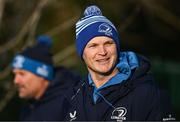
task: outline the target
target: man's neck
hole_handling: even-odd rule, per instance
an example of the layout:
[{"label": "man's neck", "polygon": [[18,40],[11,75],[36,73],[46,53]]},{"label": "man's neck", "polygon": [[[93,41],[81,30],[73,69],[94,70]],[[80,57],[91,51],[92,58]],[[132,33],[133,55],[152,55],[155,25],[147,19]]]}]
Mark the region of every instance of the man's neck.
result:
[{"label": "man's neck", "polygon": [[109,75],[104,75],[92,72],[90,72],[91,76],[92,79],[96,87],[98,88],[105,84],[107,82],[118,73],[118,69],[114,69]]},{"label": "man's neck", "polygon": [[49,85],[49,81],[45,80],[44,81],[42,84],[41,90],[40,88],[37,94],[36,93],[35,99],[38,100],[43,96]]}]

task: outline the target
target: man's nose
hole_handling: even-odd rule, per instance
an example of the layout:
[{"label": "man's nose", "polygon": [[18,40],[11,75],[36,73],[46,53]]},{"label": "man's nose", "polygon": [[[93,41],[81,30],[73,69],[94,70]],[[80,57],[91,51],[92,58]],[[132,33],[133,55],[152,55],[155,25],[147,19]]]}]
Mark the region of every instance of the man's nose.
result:
[{"label": "man's nose", "polygon": [[108,54],[107,53],[107,51],[105,47],[105,46],[100,46],[99,49],[99,54],[104,55]]},{"label": "man's nose", "polygon": [[20,79],[18,75],[15,75],[14,80],[14,84],[19,84],[20,83]]}]

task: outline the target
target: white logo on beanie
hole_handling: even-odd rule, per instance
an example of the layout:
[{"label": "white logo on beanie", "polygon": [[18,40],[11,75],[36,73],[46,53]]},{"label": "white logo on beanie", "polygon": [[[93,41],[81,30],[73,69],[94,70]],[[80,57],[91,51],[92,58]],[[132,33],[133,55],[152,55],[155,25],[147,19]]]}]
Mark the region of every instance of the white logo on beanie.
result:
[{"label": "white logo on beanie", "polygon": [[99,29],[98,32],[103,33],[108,36],[112,36],[113,34],[112,35],[112,30],[111,26],[106,23],[101,23],[103,24],[99,25]]},{"label": "white logo on beanie", "polygon": [[49,73],[48,70],[48,69],[46,65],[42,65],[42,67],[38,67],[36,72],[40,75],[47,77]]},{"label": "white logo on beanie", "polygon": [[13,67],[16,68],[23,68],[23,63],[25,62],[25,58],[22,56],[16,56],[16,57],[13,63]]}]

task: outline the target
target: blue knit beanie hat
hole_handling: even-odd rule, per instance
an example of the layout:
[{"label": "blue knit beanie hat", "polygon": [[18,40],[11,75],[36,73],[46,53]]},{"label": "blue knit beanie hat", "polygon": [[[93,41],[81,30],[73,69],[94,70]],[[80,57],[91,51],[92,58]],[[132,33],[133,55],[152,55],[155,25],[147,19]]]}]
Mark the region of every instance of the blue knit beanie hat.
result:
[{"label": "blue knit beanie hat", "polygon": [[37,41],[37,43],[33,46],[27,48],[20,53],[15,56],[12,63],[12,68],[21,69],[26,70],[32,73],[50,81],[52,81],[54,74],[53,62],[52,55],[50,52],[50,49],[52,45],[52,41],[50,37],[45,35],[41,35],[36,39]]},{"label": "blue knit beanie hat", "polygon": [[83,59],[82,57],[84,49],[88,42],[95,37],[100,36],[106,36],[111,38],[115,41],[117,49],[117,52],[121,51],[120,50],[120,42],[119,35],[116,28],[111,21],[106,18],[106,17],[102,15],[101,11],[97,6],[93,5],[88,7],[87,7],[84,12],[84,17],[79,20],[76,24],[76,46],[78,55]]}]

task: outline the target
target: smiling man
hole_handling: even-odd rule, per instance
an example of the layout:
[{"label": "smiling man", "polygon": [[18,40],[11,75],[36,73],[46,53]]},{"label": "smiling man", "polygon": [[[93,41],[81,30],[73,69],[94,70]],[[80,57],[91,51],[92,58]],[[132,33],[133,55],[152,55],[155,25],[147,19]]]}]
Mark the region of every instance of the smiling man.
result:
[{"label": "smiling man", "polygon": [[118,69],[113,67],[116,65],[117,58],[117,54],[116,45],[114,41],[110,38],[105,36],[99,36],[101,37],[96,37],[91,40],[86,46],[84,50],[83,57],[84,60],[87,66],[89,72],[93,78],[94,83],[97,88],[98,88],[108,81],[110,78],[114,76],[118,73]]},{"label": "smiling man", "polygon": [[165,119],[174,120],[171,111],[168,97],[165,96],[159,89],[154,83],[153,76],[149,73],[150,65],[149,61],[145,57],[138,55],[133,52],[120,52],[120,39],[117,30],[111,21],[109,21],[106,17],[102,15],[101,10],[96,6],[90,6],[85,9],[84,13],[84,17],[79,20],[76,24],[76,42],[77,52],[80,57],[85,63],[89,73],[85,81],[75,88],[75,92],[72,98],[72,107],[69,111],[67,115],[67,120],[73,120],[77,121],[81,120],[86,121],[132,121],[148,121],[157,120],[161,121]]}]

